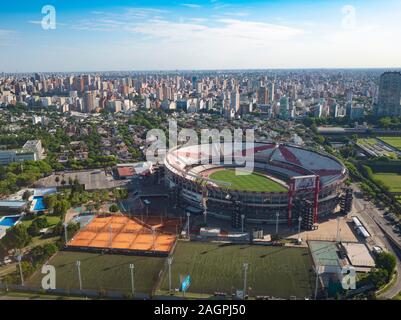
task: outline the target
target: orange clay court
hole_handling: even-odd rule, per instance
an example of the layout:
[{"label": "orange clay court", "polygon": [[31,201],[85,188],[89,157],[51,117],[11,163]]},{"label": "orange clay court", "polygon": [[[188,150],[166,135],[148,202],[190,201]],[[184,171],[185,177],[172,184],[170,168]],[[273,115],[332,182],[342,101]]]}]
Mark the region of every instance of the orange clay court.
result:
[{"label": "orange clay court", "polygon": [[67,247],[73,248],[92,249],[105,249],[143,252],[147,251],[168,254],[170,251],[176,239],[176,235],[181,226],[181,220],[176,218],[169,218],[149,217],[143,222],[139,219],[122,216],[112,215],[114,216],[96,217],[84,228],[80,231],[68,242]]}]

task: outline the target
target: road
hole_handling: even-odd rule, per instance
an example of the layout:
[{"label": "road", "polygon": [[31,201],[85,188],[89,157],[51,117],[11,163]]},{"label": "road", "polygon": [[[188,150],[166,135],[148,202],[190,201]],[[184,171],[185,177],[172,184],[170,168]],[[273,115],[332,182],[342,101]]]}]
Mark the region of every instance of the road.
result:
[{"label": "road", "polygon": [[[398,234],[393,231],[392,227],[383,216],[383,211],[376,208],[374,204],[369,201],[365,201],[362,197],[354,197],[353,205],[354,213],[359,216],[370,232],[372,236],[372,241],[376,244],[386,248],[387,250],[395,255],[397,259],[397,270],[398,276],[395,283],[378,297],[382,299],[390,299],[397,295],[401,290],[401,267],[400,250],[397,250],[390,242],[389,238],[384,234],[383,229],[394,238],[401,247],[401,240]],[[356,194],[361,193],[361,192],[357,185],[353,183],[352,188]],[[371,246],[374,243],[370,243]]]}]

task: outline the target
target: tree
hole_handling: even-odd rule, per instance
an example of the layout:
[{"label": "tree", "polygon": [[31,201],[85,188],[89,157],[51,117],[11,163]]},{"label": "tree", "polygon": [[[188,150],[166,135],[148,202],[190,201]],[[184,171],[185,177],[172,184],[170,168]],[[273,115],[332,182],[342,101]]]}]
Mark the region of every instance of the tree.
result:
[{"label": "tree", "polygon": [[94,204],[94,208],[96,212],[97,215],[98,213],[98,212],[101,207],[101,206],[100,202],[96,201]]},{"label": "tree", "polygon": [[119,211],[119,207],[115,204],[112,204],[109,209],[109,211],[114,213]]},{"label": "tree", "polygon": [[22,198],[22,199],[26,201],[32,196],[32,192],[28,190],[24,191]]},{"label": "tree", "polygon": [[60,180],[59,176],[56,176],[55,181],[57,185],[58,187],[59,185]]},{"label": "tree", "polygon": [[18,224],[13,227],[7,229],[6,234],[0,241],[6,249],[16,248],[20,249],[28,245],[31,241],[31,237],[28,233],[27,228],[24,224]]},{"label": "tree", "polygon": [[387,283],[388,281],[389,276],[387,271],[384,269],[379,269],[381,268],[377,269],[373,269],[372,271],[370,271],[368,276],[366,280],[370,283],[374,285],[376,289],[380,288],[381,287]]},{"label": "tree", "polygon": [[41,229],[35,221],[34,220],[28,228],[27,231],[30,236],[34,237],[39,235],[40,233],[40,229]]},{"label": "tree", "polygon": [[396,257],[392,254],[388,252],[381,252],[376,259],[376,264],[377,268],[383,269],[387,271],[388,276],[388,280],[390,279],[393,274],[395,270],[396,264]]},{"label": "tree", "polygon": [[43,199],[44,204],[48,210],[52,211],[57,200],[57,197],[54,195],[45,195]]},{"label": "tree", "polygon": [[40,217],[34,220],[34,221],[38,226],[40,228],[44,228],[48,227],[48,223],[46,218],[44,217]]}]

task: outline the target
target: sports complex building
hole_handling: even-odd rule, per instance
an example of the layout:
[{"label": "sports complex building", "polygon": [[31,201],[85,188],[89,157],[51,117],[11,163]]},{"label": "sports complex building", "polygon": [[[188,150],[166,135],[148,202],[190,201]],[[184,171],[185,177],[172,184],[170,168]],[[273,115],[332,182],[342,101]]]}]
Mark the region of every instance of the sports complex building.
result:
[{"label": "sports complex building", "polygon": [[[227,220],[231,220],[234,227],[239,227],[241,220],[257,224],[286,223],[290,226],[294,223],[298,223],[298,216],[302,217],[303,228],[311,229],[318,219],[334,212],[339,205],[345,211],[349,202],[349,189],[344,188],[348,173],[344,165],[333,156],[296,145],[284,143],[254,143],[251,149],[242,148],[235,151],[232,143],[217,143],[180,147],[170,150],[165,159],[166,183],[179,205],[197,208],[208,215]],[[238,156],[242,156],[246,160],[253,158],[254,170],[244,175],[237,175],[238,171],[247,171],[242,167],[236,164],[234,160]]]}]

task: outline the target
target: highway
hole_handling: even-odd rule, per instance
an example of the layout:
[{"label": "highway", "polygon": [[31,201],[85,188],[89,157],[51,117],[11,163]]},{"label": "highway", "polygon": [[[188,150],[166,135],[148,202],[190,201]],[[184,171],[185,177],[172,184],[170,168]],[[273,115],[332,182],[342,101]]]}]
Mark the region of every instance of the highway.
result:
[{"label": "highway", "polygon": [[[372,236],[372,241],[367,245],[371,245],[375,244],[385,248],[396,256],[397,260],[397,270],[398,276],[396,281],[392,286],[379,296],[380,299],[390,299],[397,295],[401,290],[401,239],[399,235],[393,231],[392,225],[383,217],[383,210],[378,209],[372,202],[365,200],[357,195],[362,193],[356,184],[352,184],[352,188],[354,192],[353,210],[352,215],[357,215],[368,229]],[[392,244],[389,238],[385,233],[389,234],[396,242],[398,246]]]}]

